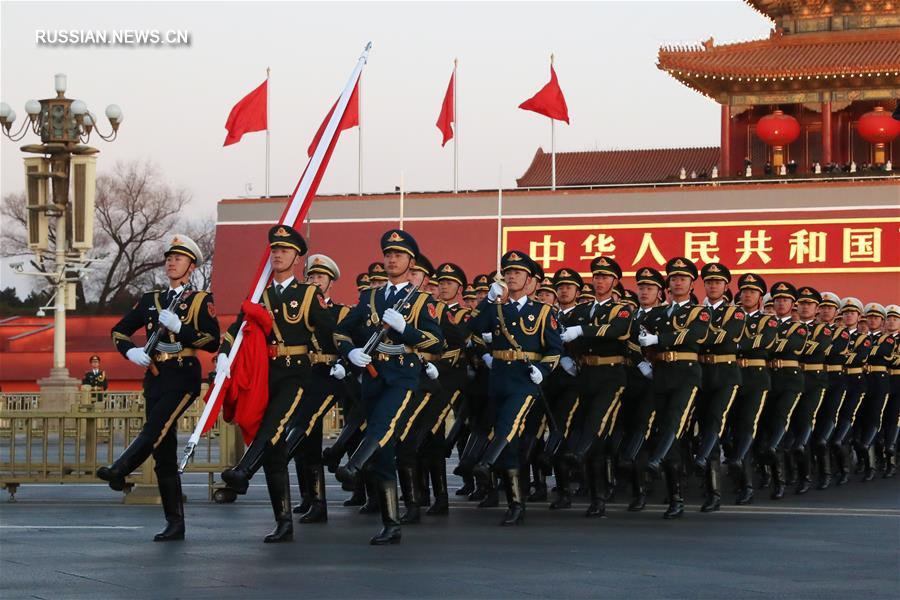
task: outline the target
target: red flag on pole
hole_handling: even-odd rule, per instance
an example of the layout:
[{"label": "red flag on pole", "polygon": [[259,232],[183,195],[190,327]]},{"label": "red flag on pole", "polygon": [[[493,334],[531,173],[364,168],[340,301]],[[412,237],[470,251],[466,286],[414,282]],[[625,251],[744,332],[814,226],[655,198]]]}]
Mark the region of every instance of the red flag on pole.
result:
[{"label": "red flag on pole", "polygon": [[455,75],[455,70],[451,76],[436,125],[442,134],[442,148],[450,140],[454,137],[454,133],[453,128],[455,116],[454,97]]},{"label": "red flag on pole", "polygon": [[222,146],[228,146],[241,140],[243,134],[267,129],[267,80],[237,103],[232,109],[226,122],[225,127],[228,133]]},{"label": "red flag on pole", "polygon": [[[338,134],[343,131],[359,125],[359,98],[358,94],[359,86],[358,81],[354,88],[343,116],[338,126]],[[319,142],[337,104],[337,101],[331,108],[317,131],[312,142],[308,148],[308,157],[312,156]]]},{"label": "red flag on pole", "polygon": [[568,109],[553,66],[551,65],[550,71],[551,77],[549,82],[531,98],[519,105],[519,108],[536,112],[552,119],[564,121],[568,124],[569,122]]}]

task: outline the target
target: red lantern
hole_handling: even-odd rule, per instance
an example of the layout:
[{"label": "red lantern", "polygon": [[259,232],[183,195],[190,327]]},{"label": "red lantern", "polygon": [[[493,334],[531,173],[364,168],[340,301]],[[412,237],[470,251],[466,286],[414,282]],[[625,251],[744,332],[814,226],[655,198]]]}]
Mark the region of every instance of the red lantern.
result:
[{"label": "red lantern", "polygon": [[882,107],[878,106],[873,110],[861,116],[857,124],[857,131],[862,138],[868,142],[875,145],[875,164],[880,165],[885,162],[885,145],[891,143],[900,133],[900,122],[892,118]]},{"label": "red lantern", "polygon": [[783,163],[783,147],[795,141],[800,136],[800,123],[793,117],[785,114],[780,110],[776,110],[771,114],[764,116],[757,122],[756,135],[765,143],[773,147],[774,152],[773,165],[779,168]]}]

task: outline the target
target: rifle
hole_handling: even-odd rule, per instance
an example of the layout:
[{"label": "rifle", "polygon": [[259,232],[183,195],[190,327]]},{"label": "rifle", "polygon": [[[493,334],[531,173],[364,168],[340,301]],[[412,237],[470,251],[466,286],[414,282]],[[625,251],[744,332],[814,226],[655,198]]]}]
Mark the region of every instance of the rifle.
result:
[{"label": "rifle", "polygon": [[[371,353],[384,338],[390,328],[387,324],[383,324],[382,328],[372,334],[372,335],[363,347],[363,352],[369,356]],[[396,311],[400,312],[403,307],[418,289],[418,285],[414,286],[410,284],[410,289],[406,295],[398,300],[392,308]],[[372,378],[376,378],[378,375],[377,371],[371,363],[365,367]]]},{"label": "rifle", "polygon": [[[166,330],[163,326],[158,324],[157,328],[149,337],[143,349],[148,356],[153,352],[158,344],[161,334]],[[173,312],[185,295],[193,291],[193,286],[191,282],[187,282],[179,293],[175,296],[165,310]],[[152,360],[148,368],[154,376],[159,376],[159,371],[155,364]]]}]

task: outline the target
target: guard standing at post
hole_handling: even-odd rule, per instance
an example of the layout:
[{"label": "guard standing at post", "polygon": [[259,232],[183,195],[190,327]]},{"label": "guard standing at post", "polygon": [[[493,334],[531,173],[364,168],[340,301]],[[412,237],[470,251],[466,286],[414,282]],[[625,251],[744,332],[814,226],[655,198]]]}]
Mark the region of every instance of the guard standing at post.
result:
[{"label": "guard standing at post", "polygon": [[82,381],[82,385],[86,385],[90,386],[92,394],[92,400],[95,402],[103,402],[103,396],[102,392],[108,389],[109,384],[106,372],[100,368],[100,357],[97,355],[92,355],[90,358],[91,369],[84,374]]},{"label": "guard standing at post", "polygon": [[[169,284],[167,290],[145,293],[129,312],[111,329],[113,342],[120,353],[138,366],[147,368],[143,384],[146,420],[139,434],[112,465],[99,468],[96,476],[106,481],[113,490],[124,490],[126,476],[136,469],[152,454],[163,508],[167,523],[165,529],[154,537],[154,541],[183,540],[185,531],[181,480],[178,472],[176,423],[179,417],[199,395],[202,377],[201,362],[197,356],[199,351],[214,352],[218,348],[220,333],[212,296],[204,291],[188,292],[184,290],[192,273],[204,258],[197,244],[186,235],[174,235],[165,250],[165,269]],[[143,327],[148,336],[163,327],[159,342],[151,356],[131,341],[131,336]],[[171,310],[167,309],[177,297],[181,301]]]}]

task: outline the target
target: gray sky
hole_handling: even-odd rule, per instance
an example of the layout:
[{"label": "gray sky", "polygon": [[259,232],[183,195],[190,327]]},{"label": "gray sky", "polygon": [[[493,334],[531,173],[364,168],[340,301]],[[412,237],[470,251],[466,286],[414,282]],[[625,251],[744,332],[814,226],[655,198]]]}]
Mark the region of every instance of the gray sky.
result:
[{"label": "gray sky", "polygon": [[[712,35],[719,42],[765,37],[771,24],[739,0],[719,2],[473,3],[61,3],[3,2],[0,95],[23,119],[25,100],[53,96],[53,73],[68,74],[68,96],[83,99],[99,115],[108,103],[119,103],[126,116],[117,142],[91,141],[101,149],[99,171],[118,160],[150,157],[174,185],[187,187],[194,195],[193,212],[210,214],[219,198],[243,195],[248,182],[256,195],[264,192],[264,133],[248,134],[241,143],[223,149],[224,125],[231,106],[264,79],[266,66],[271,66],[272,194],[291,191],[306,161],[305,151],[314,131],[340,91],[366,40],[374,44],[364,76],[363,100],[365,192],[391,191],[404,170],[407,190],[448,189],[452,184],[452,147],[441,148],[436,121],[454,57],[459,57],[460,181],[461,188],[495,187],[501,163],[506,187],[525,171],[538,145],[549,149],[549,120],[516,107],[548,81],[548,54],[555,51],[557,72],[569,106],[571,125],[557,126],[557,150],[718,145],[719,112],[715,103],[684,87],[654,67],[660,44],[701,41]],[[192,33],[191,47],[37,47],[35,29],[187,29]],[[344,133],[320,190],[325,193],[356,192],[357,132]],[[2,139],[2,194],[23,189],[24,182],[19,146]]]}]

